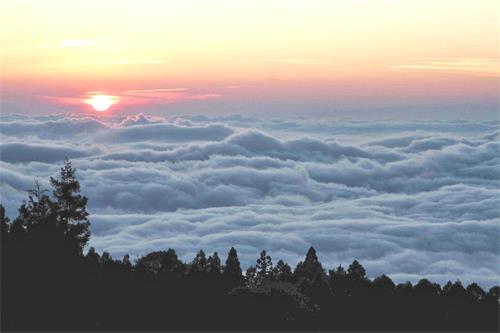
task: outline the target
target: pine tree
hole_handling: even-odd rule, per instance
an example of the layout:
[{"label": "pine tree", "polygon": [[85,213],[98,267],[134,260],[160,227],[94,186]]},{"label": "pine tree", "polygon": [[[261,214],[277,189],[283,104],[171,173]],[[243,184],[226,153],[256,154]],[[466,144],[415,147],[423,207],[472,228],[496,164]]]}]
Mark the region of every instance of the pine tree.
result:
[{"label": "pine tree", "polygon": [[304,261],[299,263],[295,269],[294,274],[296,279],[301,279],[309,281],[309,283],[313,283],[314,281],[318,282],[322,280],[326,280],[326,274],[316,254],[316,250],[311,246],[307,253]]},{"label": "pine tree", "polygon": [[121,264],[122,262],[122,264],[127,270],[131,270],[132,269],[132,265],[130,261],[130,257],[127,253],[123,258]]},{"label": "pine tree", "polygon": [[217,274],[217,275],[221,273],[221,261],[219,257],[217,251],[216,253],[215,251],[211,257],[210,255],[207,261],[207,271],[211,274]]},{"label": "pine tree", "polygon": [[271,276],[274,281],[288,282],[292,282],[293,278],[293,276],[292,271],[290,266],[282,260],[279,260],[276,265],[272,270]]},{"label": "pine tree", "polygon": [[45,188],[44,190],[38,181],[39,180],[35,180],[34,188],[27,191],[28,193],[28,200],[23,201],[23,203],[19,209],[19,214],[17,223],[22,224],[23,228],[26,230],[35,226],[47,220],[47,218],[51,213],[51,207],[53,204],[50,199],[45,193],[48,192]]},{"label": "pine tree", "polygon": [[446,285],[442,288],[442,294],[446,296],[459,297],[465,296],[466,292],[466,291],[462,284],[460,280],[457,280],[454,284],[450,281],[448,281]]},{"label": "pine tree", "polygon": [[222,276],[225,281],[225,285],[230,289],[241,285],[244,283],[244,279],[241,268],[236,249],[233,246],[228,253],[228,256],[226,260],[225,265]]},{"label": "pine tree", "polygon": [[377,277],[373,280],[372,285],[380,291],[388,292],[392,292],[394,290],[395,286],[394,282],[386,275],[384,274],[378,277]]},{"label": "pine tree", "polygon": [[486,296],[486,299],[490,301],[498,303],[499,301],[500,303],[500,286],[497,285],[490,288]]},{"label": "pine tree", "polygon": [[406,281],[408,282],[398,284],[395,288],[395,290],[396,294],[404,296],[411,296],[413,293],[414,292],[412,283],[410,281]]},{"label": "pine tree", "polygon": [[415,286],[414,287],[414,291],[417,296],[436,296],[440,294],[441,292],[441,288],[439,284],[430,282],[428,279],[422,278],[424,279],[419,280]]},{"label": "pine tree", "polygon": [[5,209],[3,205],[1,203],[0,206],[0,222],[2,238],[8,234],[9,230],[9,219],[5,214]]},{"label": "pine tree", "polygon": [[366,278],[366,272],[363,266],[356,260],[354,260],[350,266],[348,268],[348,276],[353,280],[365,280]]},{"label": "pine tree", "polygon": [[253,289],[258,287],[260,285],[258,281],[257,270],[255,266],[250,266],[246,271],[245,277],[245,281],[247,288]]},{"label": "pine tree", "polygon": [[54,187],[53,194],[56,201],[52,204],[58,219],[59,226],[64,230],[65,234],[71,238],[76,240],[80,250],[80,252],[90,238],[90,234],[88,216],[86,209],[88,198],[80,194],[80,184],[76,179],[76,170],[72,165],[70,161],[66,158],[60,172],[59,178],[50,178],[51,185]]},{"label": "pine tree", "polygon": [[224,273],[222,273],[226,276],[242,277],[241,276],[242,272],[236,249],[232,246],[229,252],[228,251],[228,256],[225,263]]},{"label": "pine tree", "polygon": [[265,250],[264,250],[260,253],[260,257],[257,261],[256,267],[258,280],[259,280],[259,283],[263,283],[265,281],[269,280],[273,268],[272,265],[272,261],[271,257],[267,254]]},{"label": "pine tree", "polygon": [[205,272],[207,269],[207,261],[206,256],[203,250],[200,249],[193,261],[192,260],[191,267],[191,271],[194,272]]},{"label": "pine tree", "polygon": [[486,293],[477,283],[473,282],[474,283],[469,284],[466,289],[467,295],[468,295],[474,299],[478,300],[482,300],[486,298]]},{"label": "pine tree", "polygon": [[156,251],[143,256],[138,259],[136,265],[136,269],[145,272],[151,272],[156,274],[167,273],[174,273],[174,275],[179,275],[185,272],[185,265],[179,260],[175,250],[170,248],[166,251]]},{"label": "pine tree", "polygon": [[335,269],[337,270],[330,270],[329,273],[329,277],[330,287],[334,294],[338,296],[344,296],[348,294],[348,288],[347,273],[344,268],[340,265]]}]

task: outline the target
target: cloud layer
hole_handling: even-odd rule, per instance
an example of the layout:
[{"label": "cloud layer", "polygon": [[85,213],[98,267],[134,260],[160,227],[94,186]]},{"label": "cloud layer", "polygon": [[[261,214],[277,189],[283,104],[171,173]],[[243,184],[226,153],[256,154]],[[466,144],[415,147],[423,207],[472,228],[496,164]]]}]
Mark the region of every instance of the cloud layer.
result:
[{"label": "cloud layer", "polygon": [[301,259],[310,245],[316,246],[323,262],[329,267],[357,259],[364,263],[371,277],[386,272],[397,281],[416,280],[423,276],[442,282],[457,277],[466,282],[473,280],[488,286],[499,282],[500,199],[498,193],[500,174],[500,144],[496,124],[476,122],[413,121],[372,122],[300,119],[261,119],[236,116],[219,117],[189,116],[167,119],[140,114],[132,117],[99,118],[63,115],[33,117],[2,116],[0,125],[1,189],[2,201],[12,218],[36,176],[43,182],[56,173],[64,156],[70,156],[78,169],[83,191],[89,198],[92,226],[92,246],[119,256],[129,253],[135,256],[170,247],[175,248],[184,260],[190,260],[199,248],[225,253],[230,246],[236,246],[244,265],[252,264],[261,249],[267,249],[274,258],[284,258],[293,265]]}]

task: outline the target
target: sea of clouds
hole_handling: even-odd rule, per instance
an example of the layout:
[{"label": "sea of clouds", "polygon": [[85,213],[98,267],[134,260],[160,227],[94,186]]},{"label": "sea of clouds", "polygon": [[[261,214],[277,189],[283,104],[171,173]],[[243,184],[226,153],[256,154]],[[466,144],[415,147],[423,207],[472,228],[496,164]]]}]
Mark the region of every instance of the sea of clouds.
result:
[{"label": "sea of clouds", "polygon": [[108,251],[116,258],[128,253],[136,257],[154,250],[175,249],[182,259],[189,261],[200,248],[208,252],[218,251],[224,258],[230,246],[236,246],[244,267],[254,263],[261,249],[267,249],[274,259],[283,258],[294,267],[311,245],[316,248],[325,267],[330,268],[359,259],[371,277],[386,273],[396,281],[415,281],[424,276],[441,283],[458,278],[464,282],[477,281],[486,287],[499,283],[500,273],[499,239],[500,233],[500,147],[499,122],[447,121],[363,121],[307,118],[269,119],[238,116],[181,116],[167,118],[139,115],[126,117],[99,117],[68,115],[31,116],[3,115],[0,119],[0,185],[1,201],[12,219],[36,177],[48,187],[47,177],[57,175],[63,157],[69,156],[77,168],[84,194],[88,196],[92,235],[91,244],[99,251]]}]

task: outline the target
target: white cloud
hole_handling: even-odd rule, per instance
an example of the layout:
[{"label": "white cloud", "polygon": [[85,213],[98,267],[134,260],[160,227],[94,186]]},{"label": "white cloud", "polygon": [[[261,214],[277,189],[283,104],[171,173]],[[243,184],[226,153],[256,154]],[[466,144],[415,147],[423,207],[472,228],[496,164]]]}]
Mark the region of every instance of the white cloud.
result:
[{"label": "white cloud", "polygon": [[476,280],[487,286],[497,283],[500,276],[498,251],[500,230],[500,200],[498,193],[500,174],[500,147],[496,125],[478,122],[366,122],[299,119],[268,120],[236,116],[215,118],[196,116],[167,119],[140,114],[132,117],[95,118],[58,115],[36,117],[2,116],[0,125],[3,143],[0,147],[2,173],[0,187],[3,202],[12,217],[35,177],[43,181],[57,173],[61,158],[69,155],[78,169],[83,191],[89,196],[94,246],[118,256],[128,253],[135,255],[172,247],[187,261],[200,248],[225,253],[230,246],[236,246],[245,265],[252,263],[261,249],[268,249],[274,258],[282,258],[294,264],[301,259],[310,245],[316,246],[326,267],[331,267],[358,259],[364,264],[371,276],[387,273],[398,281],[415,280],[423,276],[442,282],[448,279]]}]

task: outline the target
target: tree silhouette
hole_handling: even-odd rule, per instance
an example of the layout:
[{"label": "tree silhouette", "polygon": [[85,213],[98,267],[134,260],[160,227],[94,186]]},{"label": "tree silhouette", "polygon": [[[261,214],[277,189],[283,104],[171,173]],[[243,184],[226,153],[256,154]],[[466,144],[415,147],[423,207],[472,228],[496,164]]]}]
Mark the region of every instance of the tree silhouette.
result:
[{"label": "tree silhouette", "polygon": [[274,268],[273,268],[271,273],[271,277],[273,281],[288,282],[292,282],[293,280],[293,274],[290,266],[282,260],[279,260]]},{"label": "tree silhouette", "polygon": [[442,293],[447,296],[456,297],[462,297],[466,295],[466,291],[461,282],[462,281],[457,280],[455,283],[451,283],[451,281],[448,281],[446,285],[442,288]]},{"label": "tree silhouette", "polygon": [[487,299],[496,303],[499,303],[500,301],[500,286],[497,285],[490,288],[488,292],[486,297]]},{"label": "tree silhouette", "polygon": [[80,252],[88,241],[90,237],[88,214],[86,207],[88,198],[80,194],[80,185],[76,178],[76,170],[72,165],[71,161],[66,158],[60,172],[59,178],[50,177],[50,182],[54,189],[53,194],[55,201],[53,204],[53,208],[58,218],[58,222],[68,236],[74,239],[78,242]]},{"label": "tree silhouette", "polygon": [[303,262],[299,262],[294,271],[294,278],[297,282],[300,289],[304,294],[308,296],[316,303],[321,303],[325,301],[325,298],[329,297],[331,292],[329,288],[326,273],[321,264],[313,247],[310,247]]},{"label": "tree silhouette", "polygon": [[207,263],[207,271],[212,275],[220,275],[221,273],[221,261],[219,257],[217,252],[215,252],[208,258]]},{"label": "tree silhouette", "polygon": [[206,256],[203,250],[199,250],[199,251],[196,256],[193,260],[191,264],[191,272],[196,274],[197,273],[202,273],[207,271],[207,261]]},{"label": "tree silhouette", "polygon": [[257,273],[258,283],[261,284],[270,279],[271,274],[273,267],[272,261],[271,257],[267,254],[265,250],[263,250],[260,254],[260,258],[257,259],[256,266]]},{"label": "tree silhouette", "polygon": [[21,225],[24,230],[28,229],[38,224],[42,221],[45,221],[51,213],[51,207],[53,204],[50,199],[46,194],[48,190],[42,188],[38,180],[36,180],[33,189],[28,190],[28,201],[25,200],[19,209],[19,215],[17,218],[17,222]]},{"label": "tree silhouette", "polygon": [[245,273],[245,284],[249,289],[253,289],[258,287],[260,284],[258,280],[258,275],[257,270],[255,266],[252,266],[248,267]]},{"label": "tree silhouette", "polygon": [[393,290],[395,288],[395,284],[394,283],[387,275],[384,274],[380,276],[375,278],[373,281],[373,286],[375,286],[377,288],[383,289],[389,291]]},{"label": "tree silhouette", "polygon": [[366,272],[363,266],[356,260],[354,260],[350,266],[348,268],[348,275],[350,279],[355,280],[361,281],[366,279]]},{"label": "tree silhouette", "polygon": [[486,297],[486,293],[477,283],[473,282],[467,286],[466,291],[467,295],[468,295],[474,299],[479,300],[484,300]]},{"label": "tree silhouette", "polygon": [[322,266],[317,257],[316,250],[312,247],[310,247],[303,262],[299,262],[295,269],[294,274],[295,278],[304,280],[310,283],[317,280],[326,280],[326,274]]},{"label": "tree silhouette", "polygon": [[2,235],[2,237],[7,236],[7,235],[9,231],[9,224],[10,220],[9,219],[5,214],[5,210],[4,206],[0,204],[0,231]]},{"label": "tree silhouette", "polygon": [[335,270],[329,270],[329,279],[330,287],[335,296],[346,296],[349,294],[348,287],[349,287],[347,273],[340,264]]},{"label": "tree silhouette", "polygon": [[397,295],[404,296],[411,296],[413,293],[413,286],[411,282],[409,281],[407,281],[407,282],[399,284],[395,287],[395,291]]},{"label": "tree silhouette", "polygon": [[224,278],[228,281],[228,286],[234,287],[243,284],[243,279],[242,272],[241,268],[236,249],[232,246],[228,253],[224,268],[223,273]]},{"label": "tree silhouette", "polygon": [[155,274],[166,273],[182,274],[185,270],[185,265],[179,260],[175,250],[170,248],[166,251],[156,251],[148,254],[138,259],[136,266],[139,270],[150,272]]},{"label": "tree silhouette", "polygon": [[419,280],[417,284],[413,287],[417,295],[422,296],[436,296],[440,294],[441,293],[441,289],[439,285],[435,283],[433,283],[428,280],[424,278],[424,279]]}]

